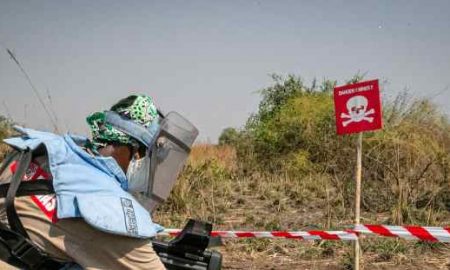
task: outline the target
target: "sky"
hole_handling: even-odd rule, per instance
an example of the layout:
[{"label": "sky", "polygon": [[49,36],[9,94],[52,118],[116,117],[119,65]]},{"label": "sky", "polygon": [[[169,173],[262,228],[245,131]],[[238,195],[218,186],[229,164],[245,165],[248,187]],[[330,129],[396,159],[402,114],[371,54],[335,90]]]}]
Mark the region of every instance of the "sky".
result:
[{"label": "sky", "polygon": [[6,48],[12,50],[28,73],[51,113],[56,114],[60,131],[88,135],[85,117],[92,112],[107,109],[118,100],[133,93],[149,93],[164,112],[179,111],[200,129],[200,141],[215,142],[225,127],[242,127],[250,114],[256,112],[261,97],[258,91],[273,84],[270,74],[299,75],[309,84],[314,78],[337,80],[341,84],[358,72],[367,73],[366,78],[387,81],[383,86],[383,99],[391,98],[407,87],[413,96],[429,98],[436,102],[446,113],[450,113],[450,1],[390,1],[185,1],[42,1],[0,0],[0,114],[13,118],[17,122],[31,128],[51,130],[52,125],[25,78],[6,52]]}]

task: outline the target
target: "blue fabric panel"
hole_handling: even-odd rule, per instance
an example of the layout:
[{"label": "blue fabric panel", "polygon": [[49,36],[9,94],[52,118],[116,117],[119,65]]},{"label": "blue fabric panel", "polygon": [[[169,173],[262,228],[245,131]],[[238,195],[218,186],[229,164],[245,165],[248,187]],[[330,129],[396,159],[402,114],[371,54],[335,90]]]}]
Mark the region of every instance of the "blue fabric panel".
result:
[{"label": "blue fabric panel", "polygon": [[[77,200],[81,215],[86,221],[88,223],[95,227],[99,227],[104,231],[127,236],[144,237],[150,237],[156,235],[156,227],[148,225],[148,220],[151,220],[149,213],[145,209],[138,207],[139,205],[134,199],[125,197],[118,198],[117,196],[102,196],[78,195]],[[112,219],[108,212],[113,212],[122,215],[123,219],[119,218]],[[144,217],[138,219],[137,216]]]},{"label": "blue fabric panel", "polygon": [[21,129],[21,132],[25,133],[22,137],[6,139],[5,142],[14,147],[20,149],[30,148],[34,149],[41,144],[45,145],[48,153],[50,169],[53,176],[53,183],[57,200],[57,215],[59,219],[77,217],[81,217],[88,223],[98,229],[106,232],[140,238],[153,237],[161,227],[152,222],[149,212],[136,201],[133,196],[125,191],[128,189],[126,176],[113,157],[92,156],[79,147],[75,141],[81,144],[87,139],[80,137],[72,137],[68,135],[62,137],[54,134],[27,129]]}]

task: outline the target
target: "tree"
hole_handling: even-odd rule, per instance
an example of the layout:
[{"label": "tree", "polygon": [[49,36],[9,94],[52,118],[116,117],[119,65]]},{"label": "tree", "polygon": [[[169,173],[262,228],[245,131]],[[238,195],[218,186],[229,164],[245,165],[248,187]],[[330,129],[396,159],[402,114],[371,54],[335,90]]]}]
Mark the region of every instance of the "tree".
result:
[{"label": "tree", "polygon": [[234,128],[230,127],[224,129],[219,137],[219,145],[236,145],[240,136],[238,131]]}]

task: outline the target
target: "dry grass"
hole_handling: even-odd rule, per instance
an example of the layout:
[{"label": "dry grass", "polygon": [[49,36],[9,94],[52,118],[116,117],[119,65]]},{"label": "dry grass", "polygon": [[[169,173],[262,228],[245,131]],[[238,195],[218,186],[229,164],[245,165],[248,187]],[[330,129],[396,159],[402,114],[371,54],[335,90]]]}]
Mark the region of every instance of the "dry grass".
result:
[{"label": "dry grass", "polygon": [[[346,200],[352,191],[346,187],[345,181],[335,178],[324,172],[313,171],[298,173],[286,172],[271,173],[247,169],[236,157],[236,152],[233,147],[198,144],[192,150],[189,160],[168,201],[154,213],[154,220],[168,227],[181,227],[189,217],[213,222],[216,229],[233,230],[282,230],[341,229],[351,224],[353,214],[351,205]],[[224,253],[225,269],[348,269],[351,265],[351,244],[341,242],[311,242],[288,240],[248,239],[244,240],[227,240],[224,247],[218,248]],[[362,239],[362,247],[364,251],[363,264],[366,269],[448,269],[450,265],[450,245],[422,243],[392,239],[370,237]],[[405,208],[407,216],[424,217],[419,219],[430,225],[450,224],[449,210],[433,207],[439,200],[437,191],[441,190],[448,178],[443,178],[438,186],[429,183],[424,187],[433,192],[434,201],[424,201],[427,207],[416,213],[411,213],[414,209],[405,198],[417,198],[417,184],[423,184],[424,179],[413,183],[406,181],[410,178],[416,179],[415,175],[409,178],[399,174],[400,182],[385,182],[383,188],[393,190],[398,197],[393,199],[392,209],[379,209],[363,212],[363,223],[383,223],[400,219]],[[394,140],[398,135],[394,134],[391,148],[381,149],[390,153],[391,160],[385,160],[393,167],[412,166],[421,167],[428,170],[425,175],[428,179],[433,176],[433,171],[424,164],[419,164],[414,156],[401,157],[399,150],[403,140]],[[379,190],[370,190],[365,186],[364,202],[369,207],[379,200]],[[377,136],[369,140],[366,150],[370,146],[377,151]],[[431,146],[423,145],[420,149],[416,147],[418,157]],[[7,149],[4,144],[0,144],[0,160]]]},{"label": "dry grass", "polygon": [[190,154],[189,160],[189,164],[194,165],[203,163],[209,160],[216,160],[219,164],[221,166],[226,169],[233,172],[236,168],[236,152],[234,148],[226,145],[222,146],[216,146],[209,144],[196,144],[193,148]]},{"label": "dry grass", "polygon": [[[287,173],[270,174],[261,172],[243,172],[236,160],[233,148],[203,144],[195,146],[184,171],[180,176],[169,200],[156,211],[154,219],[167,227],[181,227],[187,218],[191,217],[212,222],[216,229],[233,230],[283,230],[340,229],[352,224],[352,211],[343,202],[342,191],[335,187],[335,182],[327,174],[313,173],[297,177]],[[351,244],[341,242],[311,242],[288,240],[246,239],[246,240],[225,240],[225,246],[220,248],[224,255],[225,269],[348,269],[351,264]],[[450,253],[448,245],[430,245],[393,239],[375,238],[363,239],[364,259],[363,264],[369,269],[418,269],[447,268]],[[363,221],[367,223],[385,223],[391,217],[389,212],[365,212]],[[447,211],[447,217],[438,224],[449,222],[450,216]],[[365,197],[369,201],[377,198]],[[431,263],[426,265],[424,258]]]},{"label": "dry grass", "polygon": [[0,143],[0,162],[1,162],[9,150],[9,147],[6,145],[2,143]]},{"label": "dry grass", "polygon": [[14,132],[12,128],[12,122],[9,120],[0,115],[0,163],[6,155],[9,150],[10,150],[8,146],[3,143],[3,139],[10,137],[14,135]]}]

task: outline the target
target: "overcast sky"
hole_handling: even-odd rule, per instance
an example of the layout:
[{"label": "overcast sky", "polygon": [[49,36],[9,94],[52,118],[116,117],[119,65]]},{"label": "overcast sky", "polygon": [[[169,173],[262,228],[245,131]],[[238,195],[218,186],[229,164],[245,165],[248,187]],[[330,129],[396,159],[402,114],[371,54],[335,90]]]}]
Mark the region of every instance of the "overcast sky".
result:
[{"label": "overcast sky", "polygon": [[86,116],[92,112],[109,108],[115,101],[134,92],[148,93],[164,111],[176,110],[182,113],[200,128],[202,140],[215,141],[223,128],[230,126],[239,127],[244,124],[250,113],[255,112],[260,98],[256,91],[271,84],[270,73],[301,75],[309,83],[314,77],[336,79],[341,83],[359,71],[368,72],[367,79],[377,78],[390,81],[384,88],[385,97],[392,96],[407,86],[415,96],[433,98],[446,112],[450,112],[450,1],[256,1],[38,1],[0,0],[0,114],[7,115],[29,127],[51,129],[47,116],[18,68],[10,59],[4,48],[10,48],[22,63],[47,103],[49,92],[52,103],[51,108],[57,113],[60,129],[87,135]]}]

